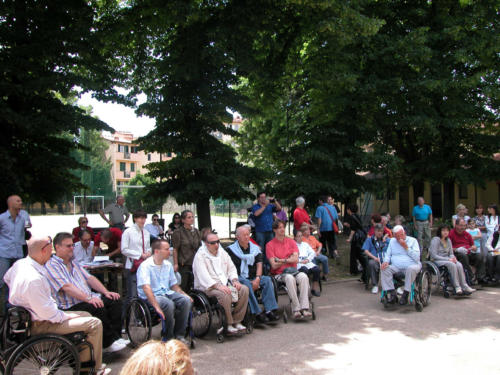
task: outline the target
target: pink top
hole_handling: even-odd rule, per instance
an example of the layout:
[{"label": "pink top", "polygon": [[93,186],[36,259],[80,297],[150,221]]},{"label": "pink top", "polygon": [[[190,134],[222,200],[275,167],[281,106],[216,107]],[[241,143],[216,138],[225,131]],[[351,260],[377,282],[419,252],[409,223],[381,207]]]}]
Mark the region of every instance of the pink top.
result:
[{"label": "pink top", "polygon": [[[276,238],[274,238],[266,244],[266,254],[268,259],[276,257],[281,259],[285,259],[294,253],[298,253],[299,251],[298,247],[295,241],[291,238],[285,237],[283,241],[280,241]],[[282,273],[285,268],[292,267],[296,267],[297,263],[293,264],[287,263],[289,264],[283,264],[280,268],[276,269],[271,269],[271,274],[276,275]]]}]

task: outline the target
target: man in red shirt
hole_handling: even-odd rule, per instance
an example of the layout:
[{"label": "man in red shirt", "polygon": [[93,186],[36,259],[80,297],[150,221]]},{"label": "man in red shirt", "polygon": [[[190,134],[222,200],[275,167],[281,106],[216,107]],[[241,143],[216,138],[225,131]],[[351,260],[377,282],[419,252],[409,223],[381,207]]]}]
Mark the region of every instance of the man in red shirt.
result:
[{"label": "man in red shirt", "polygon": [[95,252],[97,253],[99,251],[101,241],[107,245],[108,249],[105,255],[109,256],[111,260],[116,261],[121,261],[121,242],[122,232],[119,228],[110,227],[112,228],[107,228],[102,231],[95,236],[94,241]]},{"label": "man in red shirt", "polygon": [[[285,283],[291,300],[292,308],[292,312],[295,319],[300,319],[303,317],[309,317],[312,315],[309,309],[309,278],[305,273],[297,271],[297,266],[299,251],[296,243],[293,239],[285,237],[285,226],[284,222],[280,220],[276,220],[272,226],[275,236],[266,246],[266,254],[271,266],[271,273],[277,280]],[[297,296],[297,284],[299,292]]]},{"label": "man in red shirt", "polygon": [[485,282],[484,278],[485,274],[484,260],[481,252],[476,252],[477,249],[475,245],[472,237],[466,230],[466,223],[463,218],[459,218],[456,222],[455,228],[450,231],[449,235],[455,255],[458,260],[467,271],[471,278],[474,276],[471,266],[473,264],[476,268],[476,279],[481,283]]}]

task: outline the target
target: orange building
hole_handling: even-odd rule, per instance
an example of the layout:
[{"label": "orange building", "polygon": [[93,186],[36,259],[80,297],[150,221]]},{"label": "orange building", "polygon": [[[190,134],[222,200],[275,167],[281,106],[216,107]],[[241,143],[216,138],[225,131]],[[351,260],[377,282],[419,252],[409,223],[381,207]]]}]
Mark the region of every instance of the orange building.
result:
[{"label": "orange building", "polygon": [[116,132],[112,134],[108,133],[103,133],[103,137],[109,144],[106,155],[112,163],[111,174],[113,185],[113,190],[117,192],[117,186],[126,184],[139,173],[143,174],[147,173],[146,165],[152,162],[157,162],[161,160],[168,160],[172,158],[172,154],[162,155],[158,153],[147,153],[139,150],[139,145],[136,140],[133,134],[128,132]]}]

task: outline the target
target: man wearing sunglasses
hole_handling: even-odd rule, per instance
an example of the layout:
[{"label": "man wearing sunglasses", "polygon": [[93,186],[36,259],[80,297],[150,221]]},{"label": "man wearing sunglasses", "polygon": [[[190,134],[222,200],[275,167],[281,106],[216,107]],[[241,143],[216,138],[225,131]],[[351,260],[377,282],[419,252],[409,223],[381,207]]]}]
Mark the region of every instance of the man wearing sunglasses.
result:
[{"label": "man wearing sunglasses", "polygon": [[[240,331],[245,331],[246,327],[241,324],[247,309],[249,290],[247,286],[243,285],[239,282],[236,268],[227,252],[220,245],[219,237],[213,232],[208,232],[203,240],[205,246],[200,247],[193,260],[194,288],[204,291],[209,296],[215,296],[220,304],[223,306],[227,322],[227,330],[229,334],[234,334]],[[233,312],[231,307],[234,301],[235,305]]]},{"label": "man wearing sunglasses", "polygon": [[[81,331],[85,332],[88,342],[93,346],[95,365],[99,375],[108,373],[109,369],[102,369],[102,349],[103,329],[101,321],[87,312],[79,311],[66,312],[59,309],[56,302],[52,296],[51,289],[47,276],[47,272],[44,266],[51,256],[52,252],[52,241],[50,237],[31,239],[28,244],[28,256],[16,262],[12,268],[6,273],[4,280],[10,289],[9,302],[13,305],[23,307],[30,312],[32,319],[31,334],[36,335],[46,333],[50,333],[63,335]],[[89,350],[83,350],[80,355],[82,362],[90,360]],[[71,234],[69,238],[71,244]]]},{"label": "man wearing sunglasses", "polygon": [[153,214],[152,217],[152,222],[146,225],[145,224],[145,229],[150,233],[151,237],[151,243],[155,240],[159,239],[163,237],[163,229],[161,225],[159,223],[159,217],[157,214]]}]

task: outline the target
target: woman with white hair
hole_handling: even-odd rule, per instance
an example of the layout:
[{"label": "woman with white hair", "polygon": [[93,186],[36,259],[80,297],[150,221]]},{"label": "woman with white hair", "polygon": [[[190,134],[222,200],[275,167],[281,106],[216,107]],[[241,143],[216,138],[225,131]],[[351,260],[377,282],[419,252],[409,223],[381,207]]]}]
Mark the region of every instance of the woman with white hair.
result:
[{"label": "woman with white hair", "polygon": [[466,223],[468,222],[470,218],[467,214],[467,210],[466,206],[460,203],[456,207],[456,214],[452,216],[452,222],[453,228],[455,228],[457,220],[458,219],[464,219]]},{"label": "woman with white hair", "polygon": [[305,209],[304,207],[305,205],[305,201],[304,197],[300,196],[296,198],[296,209],[295,209],[293,214],[294,224],[294,233],[295,235],[296,231],[300,230],[302,223],[311,224],[311,220],[309,215]]}]

